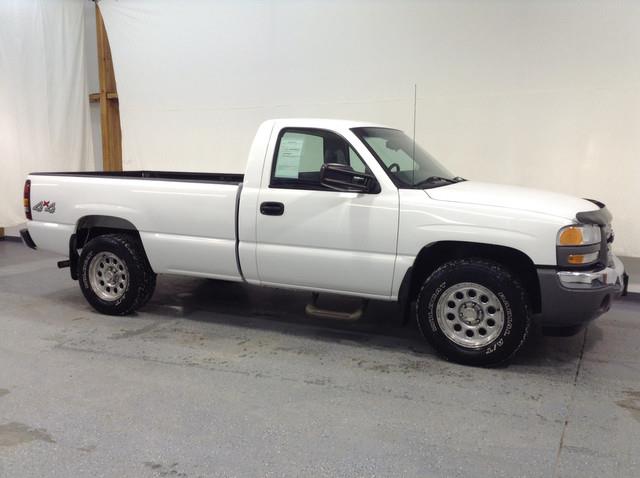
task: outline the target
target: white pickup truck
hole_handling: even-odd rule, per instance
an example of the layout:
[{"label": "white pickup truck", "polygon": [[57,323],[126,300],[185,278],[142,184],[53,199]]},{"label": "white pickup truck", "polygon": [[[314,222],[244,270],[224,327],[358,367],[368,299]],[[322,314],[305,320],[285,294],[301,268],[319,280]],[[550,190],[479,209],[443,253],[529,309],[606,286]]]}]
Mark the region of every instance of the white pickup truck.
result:
[{"label": "white pickup truck", "polygon": [[[316,293],[333,293],[399,303],[406,317],[414,301],[418,325],[428,342],[448,359],[475,365],[491,365],[511,358],[524,342],[532,322],[570,332],[607,311],[613,299],[626,291],[627,278],[621,261],[611,252],[611,215],[602,203],[545,191],[472,181],[454,176],[401,131],[372,124],[335,120],[292,119],[267,121],[260,126],[251,147],[244,175],[145,171],[29,174],[25,185],[24,204],[29,227],[21,233],[26,244],[70,257],[58,265],[68,266],[89,303],[100,313],[122,315],[142,307],[153,295],[157,273],[166,273],[245,282],[256,285],[306,290]],[[328,317],[359,317],[359,311],[349,314],[319,309],[314,301],[307,312]]]}]

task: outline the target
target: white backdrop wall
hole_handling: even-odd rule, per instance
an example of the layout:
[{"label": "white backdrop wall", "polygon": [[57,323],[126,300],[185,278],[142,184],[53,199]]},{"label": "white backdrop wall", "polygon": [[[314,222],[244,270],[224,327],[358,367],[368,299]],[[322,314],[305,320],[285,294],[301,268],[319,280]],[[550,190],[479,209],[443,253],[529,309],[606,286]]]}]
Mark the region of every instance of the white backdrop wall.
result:
[{"label": "white backdrop wall", "polygon": [[85,0],[1,0],[0,5],[0,227],[12,226],[24,222],[22,199],[23,184],[27,174],[32,171],[79,170],[94,166],[88,110],[88,94],[85,79],[84,44],[84,14]]},{"label": "white backdrop wall", "polygon": [[615,214],[616,248],[620,254],[640,256],[639,190],[640,178],[640,2],[629,0],[514,1],[486,0],[416,1],[307,0],[303,1],[240,1],[100,0],[111,44],[120,100],[125,168],[242,172],[253,132],[262,120],[273,117],[334,117],[375,121],[412,131],[414,83],[417,87],[417,140],[453,171],[466,178],[538,187],[604,200]]}]

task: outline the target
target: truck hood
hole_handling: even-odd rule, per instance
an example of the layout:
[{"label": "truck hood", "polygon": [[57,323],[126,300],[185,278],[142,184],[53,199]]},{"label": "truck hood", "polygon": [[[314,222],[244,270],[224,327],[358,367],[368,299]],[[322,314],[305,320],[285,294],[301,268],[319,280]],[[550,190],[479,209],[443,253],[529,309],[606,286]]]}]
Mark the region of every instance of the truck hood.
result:
[{"label": "truck hood", "polygon": [[568,195],[530,188],[472,181],[465,181],[449,185],[425,190],[428,196],[435,200],[499,207],[528,211],[560,217],[571,220],[575,219],[576,213],[586,211],[597,210],[598,206],[589,201]]}]

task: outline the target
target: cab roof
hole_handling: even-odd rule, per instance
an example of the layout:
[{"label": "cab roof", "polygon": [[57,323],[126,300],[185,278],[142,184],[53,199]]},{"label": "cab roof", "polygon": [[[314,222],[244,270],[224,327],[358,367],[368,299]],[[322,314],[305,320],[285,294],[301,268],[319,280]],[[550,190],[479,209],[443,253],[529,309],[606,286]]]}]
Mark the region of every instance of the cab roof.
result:
[{"label": "cab roof", "polygon": [[372,127],[391,128],[388,126],[382,125],[370,122],[338,119],[306,118],[284,118],[268,120],[267,122],[273,122],[275,126],[282,128],[283,127],[324,128],[322,129],[339,130],[344,130],[361,127]]}]

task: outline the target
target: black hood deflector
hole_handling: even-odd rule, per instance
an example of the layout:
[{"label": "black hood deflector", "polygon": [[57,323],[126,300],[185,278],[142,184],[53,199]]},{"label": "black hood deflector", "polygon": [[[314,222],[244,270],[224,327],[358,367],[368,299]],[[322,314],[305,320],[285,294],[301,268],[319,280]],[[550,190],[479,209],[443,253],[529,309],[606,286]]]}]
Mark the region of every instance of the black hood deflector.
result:
[{"label": "black hood deflector", "polygon": [[580,212],[576,214],[576,218],[580,223],[587,224],[594,224],[604,226],[610,223],[613,217],[606,207],[604,203],[591,199],[586,199],[589,201],[597,205],[600,209],[592,211]]}]

